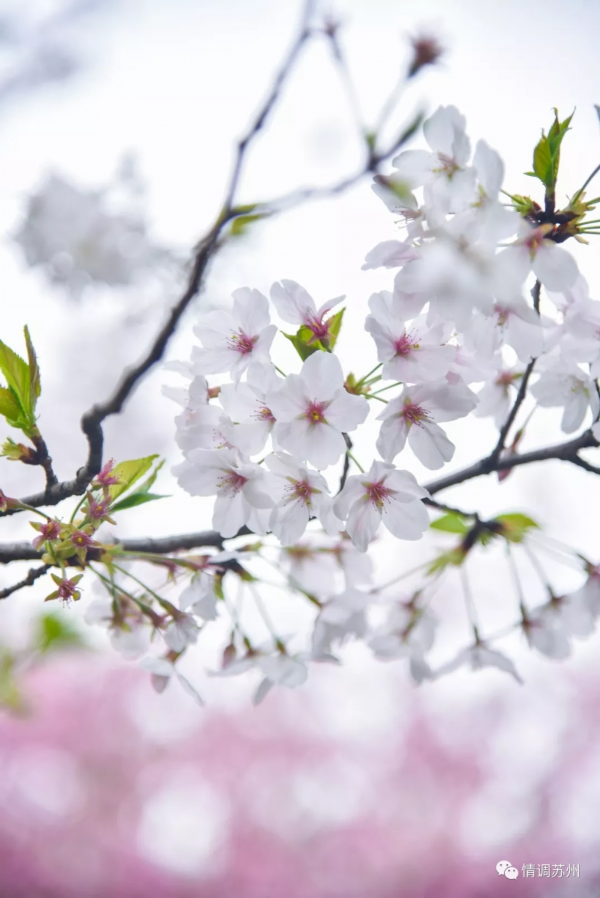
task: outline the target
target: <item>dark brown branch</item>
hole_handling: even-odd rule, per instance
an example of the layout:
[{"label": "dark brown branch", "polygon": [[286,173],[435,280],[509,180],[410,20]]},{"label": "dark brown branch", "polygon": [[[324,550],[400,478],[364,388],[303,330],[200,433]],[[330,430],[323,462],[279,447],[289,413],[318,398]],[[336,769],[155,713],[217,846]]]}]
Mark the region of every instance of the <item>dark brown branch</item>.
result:
[{"label": "dark brown branch", "polygon": [[580,464],[578,453],[581,449],[597,447],[598,443],[589,429],[575,439],[556,445],[521,454],[514,455],[494,460],[489,456],[464,469],[432,482],[425,484],[425,488],[432,494],[466,481],[498,471],[511,469],[515,467],[540,461],[557,460],[567,461],[574,464]]},{"label": "dark brown branch", "polygon": [[53,469],[52,459],[50,456],[48,448],[41,434],[37,433],[31,438],[36,448],[37,463],[44,469],[46,480],[46,489],[52,488],[58,483],[58,479]]},{"label": "dark brown branch", "polygon": [[600,467],[591,464],[577,455],[575,455],[569,460],[574,464],[591,473],[595,474],[600,475]]},{"label": "dark brown branch", "polygon": [[[163,538],[147,538],[125,539],[115,543],[127,552],[164,555],[180,551],[209,547],[222,549],[225,541],[223,537],[215,531],[200,531],[200,532],[177,535]],[[33,560],[39,560],[42,554],[36,550],[31,542],[22,541],[13,543],[0,544],[0,564],[7,564],[14,561]],[[250,534],[246,527],[241,529],[237,536]],[[90,550],[90,555],[94,552],[100,550]]]},{"label": "dark brown branch", "polygon": [[[4,599],[20,589],[30,586],[50,569],[51,565],[44,564],[40,567],[30,569],[27,576],[22,580],[4,589],[0,590],[0,599]],[[36,552],[34,557],[39,557]]]}]

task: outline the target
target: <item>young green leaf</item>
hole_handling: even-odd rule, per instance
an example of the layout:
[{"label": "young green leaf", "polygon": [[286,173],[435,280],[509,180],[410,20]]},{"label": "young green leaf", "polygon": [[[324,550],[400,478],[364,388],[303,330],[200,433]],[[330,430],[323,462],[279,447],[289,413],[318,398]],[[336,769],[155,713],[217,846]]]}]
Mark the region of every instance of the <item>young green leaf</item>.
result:
[{"label": "young green leaf", "polygon": [[461,566],[467,556],[463,548],[457,547],[441,554],[434,559],[429,565],[426,570],[427,576],[444,570],[449,566]]},{"label": "young green leaf", "polygon": [[36,406],[37,400],[41,393],[41,386],[40,373],[35,352],[27,326],[24,326],[24,332],[27,349],[30,387],[30,399],[32,412]]},{"label": "young green leaf", "polygon": [[112,512],[117,512],[141,505],[146,503],[168,497],[167,495],[156,494],[148,492],[142,492],[141,490],[127,496],[112,506]]},{"label": "young green leaf", "polygon": [[151,467],[158,455],[155,454],[144,458],[126,461],[120,463],[115,466],[112,473],[119,478],[119,482],[109,487],[109,494],[112,501],[125,492],[147,472]]},{"label": "young green leaf", "polygon": [[297,334],[293,335],[288,334],[282,331],[283,336],[287,338],[292,344],[296,350],[302,361],[304,361],[312,354],[320,349],[319,342],[316,342],[311,345],[307,345],[299,335],[301,328]]},{"label": "young green leaf", "polygon": [[539,529],[539,525],[531,518],[521,513],[513,513],[496,516],[495,520],[502,525],[500,535],[511,542],[520,543],[530,529]]},{"label": "young green leaf", "polygon": [[339,311],[328,319],[327,322],[328,328],[331,335],[329,342],[329,346],[332,351],[334,349],[341,329],[345,308],[345,307]]},{"label": "young green leaf", "polygon": [[454,512],[450,512],[431,522],[430,527],[432,529],[457,534],[465,535],[468,531],[469,527],[464,516]]},{"label": "young green leaf", "polygon": [[553,159],[550,149],[550,145],[547,137],[543,133],[542,137],[534,149],[533,168],[536,177],[548,188],[553,187],[555,182],[554,175]]},{"label": "young green leaf", "polygon": [[0,414],[5,417],[8,424],[13,427],[20,429],[26,420],[20,405],[13,391],[4,387],[0,387]]}]

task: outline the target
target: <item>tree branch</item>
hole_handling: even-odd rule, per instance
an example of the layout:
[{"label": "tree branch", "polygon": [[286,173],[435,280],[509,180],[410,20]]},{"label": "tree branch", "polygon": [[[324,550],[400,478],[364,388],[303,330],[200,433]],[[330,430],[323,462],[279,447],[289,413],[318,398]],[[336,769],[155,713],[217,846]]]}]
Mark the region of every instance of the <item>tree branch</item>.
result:
[{"label": "tree branch", "polygon": [[[497,461],[505,447],[506,439],[515,420],[522,404],[526,396],[529,380],[535,365],[536,359],[532,358],[523,374],[517,396],[506,420],[501,429],[497,443],[489,457],[491,461]],[[539,316],[541,287],[541,282],[537,280],[531,292],[532,293],[534,309]]]},{"label": "tree branch", "polygon": [[427,490],[432,494],[480,476],[540,461],[555,460],[563,460],[583,467],[582,460],[577,456],[580,449],[597,447],[599,444],[589,429],[575,439],[553,446],[507,457],[494,459],[489,456],[464,469],[424,485]]},{"label": "tree branch", "polygon": [[[20,589],[33,585],[35,581],[46,573],[50,569],[51,565],[44,564],[40,567],[30,569],[27,576],[22,580],[11,586],[4,589],[0,590],[0,599],[4,599]],[[40,557],[36,552],[35,557]]]}]

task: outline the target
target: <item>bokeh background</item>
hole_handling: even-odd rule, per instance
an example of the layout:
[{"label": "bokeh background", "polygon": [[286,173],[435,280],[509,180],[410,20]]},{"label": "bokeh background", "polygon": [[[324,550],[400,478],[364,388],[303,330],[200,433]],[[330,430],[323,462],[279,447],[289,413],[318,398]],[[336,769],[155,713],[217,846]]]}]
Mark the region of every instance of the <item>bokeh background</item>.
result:
[{"label": "bokeh background", "polygon": [[[502,641],[526,681],[522,687],[498,671],[462,672],[415,689],[402,662],[378,664],[365,649],[349,646],[341,669],[318,666],[303,689],[273,694],[258,710],[249,705],[254,682],[210,679],[205,672],[217,655],[211,644],[185,664],[208,704],[202,711],[174,684],[159,697],[138,665],[121,662],[82,620],[90,595],[61,614],[89,647],[65,646],[33,658],[27,648],[39,643],[42,585],[0,603],[0,644],[23,654],[13,711],[0,710],[0,896],[4,898],[205,897],[316,898],[532,895],[591,896],[600,892],[600,706],[598,636],[577,644],[563,663],[532,655],[515,632]],[[142,353],[183,282],[186,254],[218,210],[230,169],[234,139],[244,129],[293,36],[300,12],[298,3],[248,0],[0,0],[0,281],[3,289],[0,339],[17,348],[24,323],[29,324],[42,368],[41,424],[61,478],[71,476],[86,455],[78,424],[82,411],[109,393],[123,368]],[[424,30],[436,34],[448,49],[441,65],[410,85],[388,129],[389,138],[418,110],[452,102],[466,115],[472,140],[483,137],[504,156],[510,191],[528,193],[531,151],[557,105],[562,115],[577,110],[562,158],[562,195],[574,192],[599,160],[600,130],[593,104],[600,101],[599,11],[587,0],[518,2],[341,0],[324,11],[338,17],[364,116],[372,122],[410,55],[406,37]],[[206,285],[169,349],[169,359],[188,357],[197,310],[228,303],[231,290],[246,284],[267,293],[272,282],[286,276],[304,284],[319,302],[345,292],[348,308],[339,350],[346,367],[376,359],[361,333],[370,292],[390,286],[389,273],[360,271],[365,252],[398,233],[387,211],[364,183],[341,197],[304,206],[256,227],[217,256]],[[19,235],[32,196],[51,174],[85,191],[99,191],[130,167],[137,160],[133,192],[159,260],[126,286],[68,290],[28,264]],[[361,147],[347,101],[323,41],[305,54],[272,121],[249,158],[241,201],[263,200],[301,185],[330,183],[361,165]],[[502,484],[478,480],[447,492],[448,500],[488,515],[516,510],[531,514],[549,536],[568,542],[598,562],[598,487],[592,475],[554,462],[517,470]],[[143,382],[121,416],[106,425],[108,457],[133,458],[156,451],[168,460],[159,486],[173,497],[123,515],[118,535],[163,535],[210,526],[209,505],[182,495],[168,469],[176,460],[172,404],[159,390],[174,377],[158,369]],[[470,576],[483,626],[490,633],[515,619],[517,602],[502,552],[493,548],[471,561]],[[446,629],[435,660],[445,661],[470,638],[459,584],[449,577],[435,600]],[[451,467],[465,465],[493,446],[495,431],[488,420],[449,425],[457,451]],[[417,548],[381,540],[375,549],[376,580],[385,581],[430,554],[432,542]],[[505,880],[494,868],[503,859],[522,864],[580,865],[580,876]],[[0,485],[9,496],[37,490],[36,472],[1,461]],[[526,437],[529,447],[560,439],[557,410],[539,410]],[[547,557],[547,572],[558,592],[579,586],[582,574]],[[600,272],[596,247],[573,249],[594,295]],[[0,521],[2,540],[31,538],[27,523],[17,517]],[[544,601],[540,581],[526,563],[520,572],[532,605]],[[269,608],[283,628],[298,616],[279,595]],[[1,586],[14,581],[27,566],[0,571]],[[370,457],[369,431],[357,445],[357,455]],[[424,469],[409,455],[404,465],[426,480]],[[68,212],[49,224],[61,239]]]}]

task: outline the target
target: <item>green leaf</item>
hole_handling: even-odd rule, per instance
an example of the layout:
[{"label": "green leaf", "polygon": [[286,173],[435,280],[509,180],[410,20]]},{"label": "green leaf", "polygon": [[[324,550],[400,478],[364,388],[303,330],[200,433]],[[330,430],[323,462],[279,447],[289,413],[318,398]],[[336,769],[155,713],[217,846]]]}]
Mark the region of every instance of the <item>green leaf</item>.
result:
[{"label": "green leaf", "polygon": [[334,350],[341,329],[345,308],[345,307],[339,311],[328,319],[327,322],[328,328],[331,335],[329,343],[330,349]]},{"label": "green leaf", "polygon": [[48,612],[37,618],[34,639],[35,648],[44,653],[70,646],[84,647],[87,643],[79,632],[67,619],[65,614]]},{"label": "green leaf", "polygon": [[18,403],[23,414],[24,421],[27,427],[31,427],[35,425],[34,408],[31,401],[30,376],[29,368],[24,360],[0,340],[0,370],[3,374],[9,387]]},{"label": "green leaf", "polygon": [[163,458],[157,465],[149,478],[140,486],[136,492],[141,493],[148,493],[151,487],[152,487],[156,480],[159,472],[165,464],[165,460]]},{"label": "green leaf", "polygon": [[469,527],[464,517],[457,513],[452,512],[444,515],[431,523],[429,528],[445,532],[464,535],[469,531]]},{"label": "green leaf", "polygon": [[534,529],[539,529],[539,525],[531,518],[521,513],[513,513],[496,516],[495,520],[502,525],[502,530],[500,535],[511,542],[520,543],[529,530]]},{"label": "green leaf", "polygon": [[120,463],[115,466],[112,473],[119,478],[120,482],[109,487],[109,493],[111,500],[115,499],[126,491],[150,469],[154,461],[159,456],[155,454],[144,458],[126,461]]},{"label": "green leaf", "polygon": [[444,570],[449,566],[461,566],[466,557],[466,553],[459,547],[443,553],[436,557],[429,565],[425,572],[429,575]]},{"label": "green leaf", "polygon": [[230,234],[233,237],[238,237],[245,234],[253,223],[268,217],[270,213],[265,212],[250,214],[240,215],[234,219],[231,225]]},{"label": "green leaf", "polygon": [[550,145],[550,149],[553,157],[557,157],[563,139],[569,129],[570,123],[573,117],[574,113],[573,113],[561,123],[558,117],[558,110],[554,108],[555,118],[548,135],[548,140]]},{"label": "green leaf", "polygon": [[21,426],[25,421],[22,410],[16,397],[13,391],[4,387],[0,387],[0,414],[4,416],[10,426],[20,429]]},{"label": "green leaf", "polygon": [[32,411],[35,411],[36,404],[41,392],[41,386],[40,373],[35,352],[27,325],[24,329],[25,340],[27,348],[30,385],[30,399]]},{"label": "green leaf", "polygon": [[535,175],[546,187],[550,187],[554,186],[553,171],[553,160],[548,139],[544,134],[540,140],[534,150],[533,163],[533,168]]},{"label": "green leaf", "polygon": [[310,345],[306,344],[299,335],[302,329],[301,327],[297,334],[293,335],[281,332],[293,345],[303,362],[312,354],[320,349],[320,345],[318,341]]},{"label": "green leaf", "polygon": [[116,512],[124,510],[150,502],[164,498],[168,498],[170,496],[157,494],[147,492],[138,491],[131,494],[118,502],[112,507],[112,511]]}]

